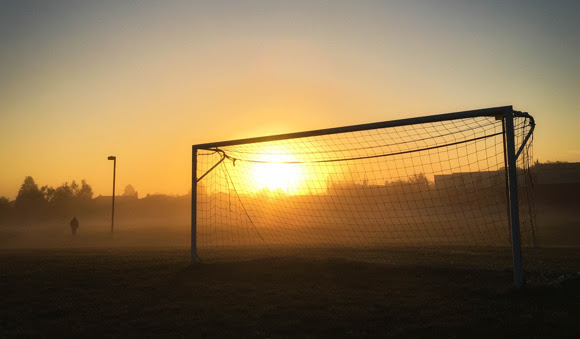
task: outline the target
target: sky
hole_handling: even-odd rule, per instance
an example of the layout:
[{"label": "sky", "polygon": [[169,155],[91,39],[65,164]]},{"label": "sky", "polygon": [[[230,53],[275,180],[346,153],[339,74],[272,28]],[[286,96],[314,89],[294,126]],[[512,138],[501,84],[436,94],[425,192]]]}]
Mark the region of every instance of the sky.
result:
[{"label": "sky", "polygon": [[580,1],[464,1],[300,1],[10,1],[0,0],[0,195],[14,200],[25,177],[32,176],[39,185],[59,186],[67,181],[86,179],[96,195],[111,195],[113,161],[106,160],[109,155],[117,156],[117,193],[131,183],[142,197],[148,194],[187,194],[191,187],[191,148],[193,144],[366,123],[458,111],[508,105],[533,115],[537,124],[534,140],[534,155],[537,160],[580,162]]}]

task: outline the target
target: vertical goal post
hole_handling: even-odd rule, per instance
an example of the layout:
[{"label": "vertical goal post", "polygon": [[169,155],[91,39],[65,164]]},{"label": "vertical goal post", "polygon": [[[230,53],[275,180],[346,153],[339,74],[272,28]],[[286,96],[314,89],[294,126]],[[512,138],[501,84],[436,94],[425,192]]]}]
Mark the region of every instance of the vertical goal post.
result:
[{"label": "vertical goal post", "polygon": [[[523,284],[517,158],[524,152],[527,158],[535,125],[533,117],[527,113],[516,111],[510,106],[482,109],[284,134],[192,145],[191,254],[191,262],[196,263],[199,257],[200,235],[217,251],[229,249],[229,245],[251,233],[268,248],[270,243],[298,244],[300,236],[311,237],[311,244],[321,243],[342,246],[347,233],[364,246],[385,246],[396,235],[402,234],[401,242],[410,243],[422,232],[433,237],[428,240],[435,244],[446,244],[445,236],[461,241],[466,236],[466,225],[454,230],[443,224],[452,224],[463,216],[468,219],[466,224],[476,221],[491,225],[502,221],[489,221],[485,215],[488,211],[477,212],[439,205],[438,198],[452,194],[434,187],[421,170],[430,169],[427,174],[449,186],[449,191],[465,197],[466,193],[457,187],[457,182],[465,182],[467,186],[488,187],[489,178],[497,172],[504,171],[499,180],[507,180],[501,187],[506,189],[508,220],[502,217],[510,231],[515,286],[520,288]],[[236,166],[236,162],[256,165],[270,163],[301,169],[303,178],[297,179],[305,188],[297,188],[291,180],[270,182],[232,173]],[[411,212],[395,220],[396,208],[387,217],[385,211],[367,210],[363,213],[373,219],[365,220],[363,214],[349,209],[357,208],[356,197],[375,203],[378,207],[399,205],[409,209],[424,206],[431,211],[425,215],[416,215]],[[287,154],[274,147],[267,151],[255,151],[262,145],[275,145],[280,142],[288,146],[291,141],[298,144]],[[285,203],[294,202],[288,207],[264,207],[265,202],[256,200],[259,194],[265,198]],[[275,237],[276,233],[269,224],[290,224],[278,241]],[[345,201],[345,211],[340,211],[330,194],[331,190]],[[322,208],[330,208],[332,213],[321,213],[318,207],[305,206],[305,201],[317,201]],[[360,171],[340,167],[337,163],[355,163],[361,161]],[[335,225],[337,220],[345,223],[346,227],[336,226],[339,231],[321,230],[322,226]],[[438,232],[421,227],[421,218],[440,228]],[[426,182],[421,191],[408,188],[409,183]],[[272,167],[271,171],[279,171],[281,176],[292,176],[292,172],[286,172],[283,167]],[[349,182],[336,183],[333,176],[352,177]],[[470,146],[478,142],[483,150],[472,151]],[[492,125],[491,120],[501,120],[501,128]],[[502,138],[502,146],[491,143],[496,138]],[[334,221],[318,221],[326,214]],[[390,192],[403,190],[404,194],[386,193],[387,185]],[[475,234],[486,233],[484,229],[469,231]],[[501,147],[503,154],[497,156],[493,151]],[[316,235],[306,233],[306,229],[318,230]],[[396,174],[376,174],[382,169]],[[293,149],[301,157],[289,157]],[[427,199],[428,203],[411,201],[411,197],[416,200]],[[394,222],[399,222],[402,226],[394,231]],[[200,163],[199,156],[207,157],[208,161]],[[383,160],[374,159],[394,159],[386,166]],[[366,233],[377,238],[364,240]],[[356,134],[358,139],[340,136]],[[472,123],[472,119],[483,119],[486,121]],[[524,121],[515,125],[514,118]],[[380,133],[383,139],[372,139]],[[225,232],[213,237],[210,233]],[[469,164],[475,157],[477,165]],[[209,180],[207,187],[203,186],[204,180]],[[270,158],[263,158],[268,151]],[[250,189],[250,182],[257,187]],[[199,229],[201,220],[204,231]],[[310,213],[309,218],[300,215]],[[363,184],[354,184],[357,179]],[[219,188],[212,188],[209,182]]]}]

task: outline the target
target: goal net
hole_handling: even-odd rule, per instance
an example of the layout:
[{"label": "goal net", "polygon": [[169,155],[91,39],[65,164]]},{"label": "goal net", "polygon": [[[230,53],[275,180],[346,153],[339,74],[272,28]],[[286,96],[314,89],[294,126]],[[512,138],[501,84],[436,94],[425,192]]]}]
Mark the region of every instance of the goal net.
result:
[{"label": "goal net", "polygon": [[527,113],[514,112],[509,106],[496,108],[274,136],[230,141],[193,146],[193,182],[192,245],[198,260],[236,260],[258,256],[297,255],[340,255],[391,260],[394,254],[409,250],[417,253],[490,250],[497,250],[510,258],[512,244],[507,173],[505,115],[513,116],[515,149],[517,153],[517,167],[521,244],[525,249],[536,245],[529,170],[531,164],[533,120]]}]

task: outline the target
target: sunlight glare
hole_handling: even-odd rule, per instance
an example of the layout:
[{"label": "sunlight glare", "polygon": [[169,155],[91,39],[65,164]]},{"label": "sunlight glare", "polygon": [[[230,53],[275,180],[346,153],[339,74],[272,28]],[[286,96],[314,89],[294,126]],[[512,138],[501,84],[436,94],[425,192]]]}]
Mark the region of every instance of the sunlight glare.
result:
[{"label": "sunlight glare", "polygon": [[281,189],[287,194],[297,194],[299,190],[300,181],[304,180],[300,164],[292,164],[287,162],[295,162],[296,160],[292,155],[277,153],[275,154],[264,154],[260,157],[260,161],[264,161],[266,163],[255,163],[254,166],[253,173],[254,179],[257,185],[257,192],[266,188],[272,191],[275,191]]}]

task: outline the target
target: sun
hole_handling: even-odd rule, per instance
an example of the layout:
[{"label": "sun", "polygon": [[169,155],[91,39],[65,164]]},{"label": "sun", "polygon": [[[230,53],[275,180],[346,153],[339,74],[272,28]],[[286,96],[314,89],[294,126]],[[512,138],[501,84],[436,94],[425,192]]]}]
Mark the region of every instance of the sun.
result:
[{"label": "sun", "polygon": [[302,171],[300,164],[294,163],[297,161],[291,155],[285,154],[262,154],[260,160],[262,162],[254,164],[253,173],[254,179],[257,186],[256,189],[259,191],[267,187],[270,191],[282,190],[287,194],[294,194],[298,193],[300,184],[303,178]]}]

